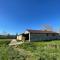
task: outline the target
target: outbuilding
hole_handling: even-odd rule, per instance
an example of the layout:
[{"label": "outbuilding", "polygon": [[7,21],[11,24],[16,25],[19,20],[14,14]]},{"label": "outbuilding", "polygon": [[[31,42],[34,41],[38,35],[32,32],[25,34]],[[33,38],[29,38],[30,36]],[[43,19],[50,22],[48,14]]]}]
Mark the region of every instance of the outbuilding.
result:
[{"label": "outbuilding", "polygon": [[[28,40],[29,42],[32,41],[40,41],[47,40],[51,40],[60,39],[59,33],[51,31],[43,30],[31,30],[29,29],[25,31],[22,35],[22,39],[20,40],[26,40],[24,41]],[[24,38],[23,39],[23,37],[24,37]]]}]

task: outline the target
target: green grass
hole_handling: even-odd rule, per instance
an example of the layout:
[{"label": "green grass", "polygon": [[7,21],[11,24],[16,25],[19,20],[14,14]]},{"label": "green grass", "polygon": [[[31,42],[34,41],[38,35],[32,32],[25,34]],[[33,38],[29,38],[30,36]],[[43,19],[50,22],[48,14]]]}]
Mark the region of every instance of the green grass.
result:
[{"label": "green grass", "polygon": [[10,42],[10,40],[5,40],[7,39],[3,40],[5,39],[0,39],[0,46],[5,45],[7,45],[7,47]]},{"label": "green grass", "polygon": [[32,42],[28,43],[26,42],[23,44],[22,45],[18,45],[17,49],[18,48],[21,50],[18,51],[15,47],[7,45],[10,43],[10,40],[5,40],[7,39],[3,40],[0,39],[0,60],[60,60],[60,40],[51,41],[45,42],[47,41],[43,42]]},{"label": "green grass", "polygon": [[19,46],[20,48],[21,50],[21,48],[27,50],[27,51],[31,51],[31,53],[33,53],[36,58],[42,60],[60,60],[60,41],[58,40],[54,40],[56,41],[43,42],[37,42],[25,43]]}]

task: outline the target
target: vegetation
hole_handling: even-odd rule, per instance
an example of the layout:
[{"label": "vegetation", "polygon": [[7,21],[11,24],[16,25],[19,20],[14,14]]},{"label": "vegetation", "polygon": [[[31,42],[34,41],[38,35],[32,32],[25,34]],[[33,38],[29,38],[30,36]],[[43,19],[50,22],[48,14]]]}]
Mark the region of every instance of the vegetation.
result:
[{"label": "vegetation", "polygon": [[7,34],[9,35],[0,35],[0,39],[16,39],[17,35],[13,35]]},{"label": "vegetation", "polygon": [[55,41],[43,42],[33,42],[29,43],[25,42],[24,44],[20,45],[16,46],[18,47],[14,46],[11,46],[7,45],[11,42],[8,40],[2,40],[4,41],[0,40],[0,60],[60,60],[60,41],[59,40]]}]

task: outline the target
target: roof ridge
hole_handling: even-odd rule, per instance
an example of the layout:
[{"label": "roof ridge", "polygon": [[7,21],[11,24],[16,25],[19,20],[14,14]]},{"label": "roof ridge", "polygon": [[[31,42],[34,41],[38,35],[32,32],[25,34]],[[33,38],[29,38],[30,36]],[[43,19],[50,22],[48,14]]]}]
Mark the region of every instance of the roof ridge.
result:
[{"label": "roof ridge", "polygon": [[57,32],[45,30],[34,30],[28,29],[27,31],[31,32],[32,33],[57,33]]}]

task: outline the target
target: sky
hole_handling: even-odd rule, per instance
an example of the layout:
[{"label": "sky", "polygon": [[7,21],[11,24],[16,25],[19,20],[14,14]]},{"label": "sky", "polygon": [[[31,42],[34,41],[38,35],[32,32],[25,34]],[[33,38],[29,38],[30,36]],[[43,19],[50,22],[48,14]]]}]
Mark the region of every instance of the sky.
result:
[{"label": "sky", "polygon": [[41,25],[45,24],[49,24],[51,26],[53,26],[51,27],[55,30],[53,31],[57,31],[60,27],[60,0],[0,0],[0,32],[6,32],[14,34],[17,33],[21,33],[25,31],[27,29],[42,29]]}]

